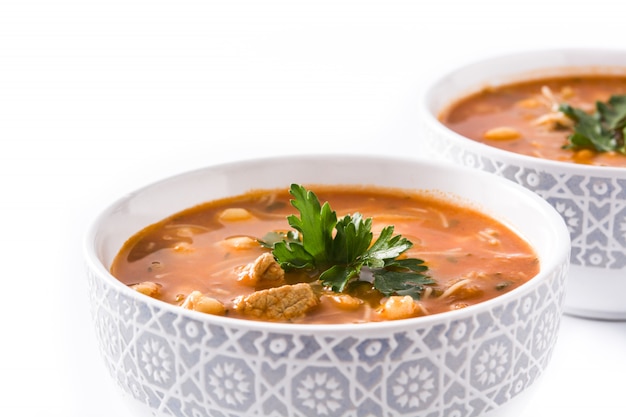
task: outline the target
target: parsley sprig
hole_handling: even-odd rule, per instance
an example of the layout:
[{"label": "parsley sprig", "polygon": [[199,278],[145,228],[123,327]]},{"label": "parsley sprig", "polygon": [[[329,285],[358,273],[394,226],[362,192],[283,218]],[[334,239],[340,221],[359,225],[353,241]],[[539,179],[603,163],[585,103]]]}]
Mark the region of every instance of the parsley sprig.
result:
[{"label": "parsley sprig", "polygon": [[563,148],[570,149],[586,148],[599,152],[607,152],[612,151],[626,154],[626,147],[624,139],[626,132],[626,95],[612,95],[607,103],[596,101],[596,110],[593,114],[589,114],[581,109],[575,108],[566,103],[559,106],[559,110],[575,122],[574,131],[568,138],[568,143]]},{"label": "parsley sprig", "polygon": [[397,259],[400,255],[413,246],[412,242],[399,235],[393,235],[394,227],[389,225],[383,228],[377,240],[373,244],[372,218],[364,219],[360,213],[345,216],[338,219],[336,212],[332,210],[327,201],[322,205],[314,193],[298,184],[291,184],[290,191],[292,197],[291,203],[299,212],[301,216],[291,215],[287,218],[289,225],[298,231],[266,236],[265,244],[273,248],[272,254],[284,270],[304,269],[319,271],[319,279],[324,286],[336,292],[343,292],[350,282],[360,280],[362,268],[369,268],[373,278],[372,285],[384,295],[409,295],[418,300],[424,285],[433,284],[434,280],[424,274],[428,269],[422,260],[413,258]]}]

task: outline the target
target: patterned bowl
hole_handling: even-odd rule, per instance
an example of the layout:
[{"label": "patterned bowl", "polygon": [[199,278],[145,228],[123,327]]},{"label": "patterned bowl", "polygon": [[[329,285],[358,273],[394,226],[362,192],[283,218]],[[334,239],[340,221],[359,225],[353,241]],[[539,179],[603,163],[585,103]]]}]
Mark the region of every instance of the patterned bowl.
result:
[{"label": "patterned bowl", "polygon": [[572,240],[571,265],[564,311],[570,314],[591,318],[615,320],[626,320],[626,303],[623,298],[626,288],[626,169],[584,165],[546,160],[505,151],[467,139],[442,125],[437,118],[441,110],[453,102],[488,85],[498,85],[547,75],[551,76],[575,73],[626,73],[626,51],[562,49],[521,52],[489,58],[454,69],[434,81],[425,89],[420,106],[423,152],[463,166],[475,168],[502,176],[535,192],[549,202],[565,219]]},{"label": "patterned bowl", "polygon": [[[157,182],[119,200],[98,216],[86,237],[85,254],[93,318],[103,360],[136,416],[236,417],[373,416],[513,416],[519,413],[549,362],[560,324],[570,249],[567,228],[556,210],[535,194],[498,176],[436,162],[379,157],[329,155],[281,157],[236,162],[209,167]],[[484,303],[458,310],[426,317],[378,323],[332,325],[268,323],[213,316],[179,308],[142,295],[121,284],[107,271],[112,259],[125,240],[136,231],[172,213],[207,200],[243,193],[251,188],[286,187],[291,183],[363,184],[441,190],[473,205],[516,228],[538,252],[541,264],[540,273],[523,286]]]}]

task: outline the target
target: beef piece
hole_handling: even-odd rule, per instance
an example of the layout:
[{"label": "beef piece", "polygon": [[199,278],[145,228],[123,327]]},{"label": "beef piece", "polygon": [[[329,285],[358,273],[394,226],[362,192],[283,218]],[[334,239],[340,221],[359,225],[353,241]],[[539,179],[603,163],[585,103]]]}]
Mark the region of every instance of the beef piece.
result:
[{"label": "beef piece", "polygon": [[235,301],[234,306],[235,310],[247,316],[270,321],[288,321],[302,317],[310,310],[319,304],[319,299],[309,284],[305,283],[301,283],[293,285],[285,285],[278,287],[257,291],[249,295],[240,297]]},{"label": "beef piece", "polygon": [[268,252],[261,255],[253,262],[245,266],[239,273],[239,281],[247,285],[255,287],[262,286],[276,286],[284,282],[284,271],[275,259],[271,253]]}]

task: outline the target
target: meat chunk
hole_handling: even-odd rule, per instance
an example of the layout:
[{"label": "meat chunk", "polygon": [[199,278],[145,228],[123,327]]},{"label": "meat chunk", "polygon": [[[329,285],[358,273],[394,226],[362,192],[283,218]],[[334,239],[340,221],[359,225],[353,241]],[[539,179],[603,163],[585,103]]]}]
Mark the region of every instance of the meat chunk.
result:
[{"label": "meat chunk", "polygon": [[260,319],[271,321],[288,321],[302,317],[311,309],[319,304],[319,299],[309,284],[305,283],[301,283],[293,285],[285,285],[278,287],[257,291],[249,295],[237,298],[234,304],[234,309],[244,315]]},{"label": "meat chunk", "polygon": [[255,287],[259,286],[263,287],[274,286],[278,286],[284,282],[284,271],[275,259],[271,253],[267,252],[258,257],[255,261],[245,266],[239,273],[239,281],[246,285]]}]

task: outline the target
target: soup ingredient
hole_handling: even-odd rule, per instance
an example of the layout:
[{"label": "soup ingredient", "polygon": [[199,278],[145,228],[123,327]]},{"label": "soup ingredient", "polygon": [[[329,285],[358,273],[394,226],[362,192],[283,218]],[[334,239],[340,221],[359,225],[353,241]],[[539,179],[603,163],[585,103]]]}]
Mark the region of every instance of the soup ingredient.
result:
[{"label": "soup ingredient", "polygon": [[397,320],[428,314],[428,312],[424,310],[423,306],[411,297],[407,295],[408,296],[391,296],[384,302],[378,310],[378,313],[387,320]]},{"label": "soup ingredient", "polygon": [[521,136],[520,132],[516,129],[512,127],[504,126],[497,127],[487,130],[484,134],[485,139],[498,141],[503,140],[510,140],[517,139]]},{"label": "soup ingredient", "polygon": [[372,218],[363,219],[360,213],[348,214],[339,220],[327,201],[322,206],[314,193],[297,184],[291,184],[290,192],[295,198],[290,203],[301,213],[299,218],[294,215],[288,216],[288,224],[300,232],[299,239],[282,240],[274,243],[272,253],[282,268],[287,271],[295,269],[317,270],[321,272],[319,279],[323,285],[337,292],[342,292],[351,280],[358,278],[363,267],[371,268],[374,287],[384,295],[409,295],[414,298],[418,299],[426,284],[433,284],[434,280],[422,273],[429,269],[421,259],[397,259],[400,255],[413,246],[412,242],[400,235],[393,235],[394,227],[389,225],[383,228],[377,240],[373,243]]},{"label": "soup ingredient", "polygon": [[308,311],[319,304],[319,299],[309,283],[299,283],[292,285],[285,285],[278,287],[257,291],[245,296],[238,297],[234,302],[234,309],[246,316],[250,316],[259,319],[274,321],[287,321],[303,317]]},{"label": "soup ingredient", "polygon": [[139,292],[143,294],[155,298],[159,298],[161,290],[161,286],[157,283],[147,281],[131,285],[130,287]]},{"label": "soup ingredient", "polygon": [[224,315],[226,310],[224,305],[218,300],[212,297],[209,297],[196,290],[191,292],[184,300],[181,305],[181,307],[191,310],[202,312],[207,314],[220,315]]},{"label": "soup ingredient", "polygon": [[590,114],[581,109],[573,107],[566,103],[560,105],[559,110],[575,122],[574,129],[574,133],[568,136],[569,144],[565,145],[565,148],[575,149],[582,148],[591,149],[598,152],[607,152],[614,151],[622,154],[626,154],[626,147],[624,139],[626,127],[626,95],[612,95],[607,103],[600,101],[596,101],[596,113]]},{"label": "soup ingredient", "polygon": [[264,253],[258,257],[255,261],[242,268],[239,274],[239,281],[245,284],[253,287],[260,286],[275,286],[284,283],[284,271],[270,253]]}]

